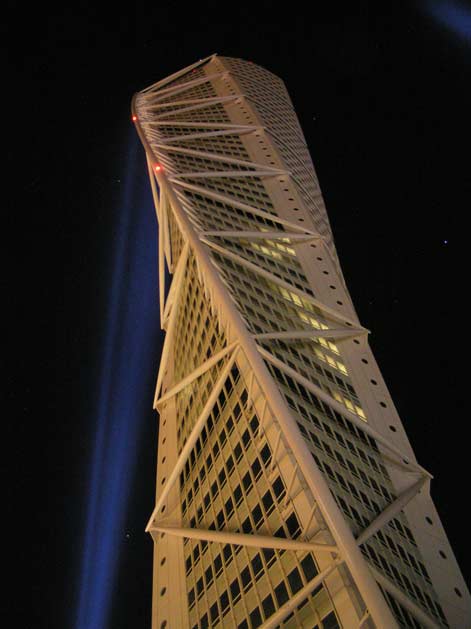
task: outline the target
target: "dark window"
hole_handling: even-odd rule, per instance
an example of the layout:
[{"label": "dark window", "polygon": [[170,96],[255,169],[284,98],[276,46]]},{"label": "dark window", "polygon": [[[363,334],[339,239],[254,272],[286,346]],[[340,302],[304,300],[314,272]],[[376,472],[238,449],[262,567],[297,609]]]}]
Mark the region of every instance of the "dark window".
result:
[{"label": "dark window", "polygon": [[262,602],[263,609],[265,617],[266,618],[270,617],[275,611],[275,607],[273,599],[271,595],[268,595]]},{"label": "dark window", "polygon": [[200,625],[201,629],[208,629],[209,625],[208,618],[207,614],[205,613],[203,617],[201,618]]},{"label": "dark window", "polygon": [[278,604],[279,607],[285,603],[288,599],[288,592],[286,587],[283,581],[275,588],[275,593]]},{"label": "dark window", "polygon": [[309,581],[313,579],[318,573],[315,563],[311,555],[307,555],[301,562],[301,566],[305,576],[306,580]]},{"label": "dark window", "polygon": [[286,535],[283,526],[281,526],[274,532],[274,536],[277,537],[286,538]]},{"label": "dark window", "polygon": [[242,448],[240,444],[239,443],[235,446],[234,451],[234,453],[236,457],[237,462],[238,461],[242,455]]},{"label": "dark window", "polygon": [[280,477],[278,477],[274,482],[272,486],[273,488],[274,493],[277,499],[280,500],[284,493],[285,492],[284,485]]},{"label": "dark window", "polygon": [[205,576],[206,586],[208,586],[212,583],[213,579],[213,573],[212,568],[210,565],[205,572]]},{"label": "dark window", "polygon": [[239,485],[235,488],[234,493],[234,497],[236,501],[237,506],[241,500],[243,496],[242,491],[240,485]]},{"label": "dark window", "polygon": [[289,583],[292,593],[294,594],[299,591],[302,587],[302,580],[298,569],[296,568],[295,568],[289,573],[288,578]]},{"label": "dark window", "polygon": [[260,452],[265,468],[271,457],[270,447],[266,444],[262,449]]},{"label": "dark window", "polygon": [[242,529],[244,533],[249,533],[252,531],[252,527],[249,516],[247,517],[242,524]]},{"label": "dark window", "polygon": [[234,604],[236,600],[240,595],[240,587],[237,579],[235,579],[230,585],[230,589],[231,597]]},{"label": "dark window", "polygon": [[223,429],[222,429],[219,435],[219,439],[222,447],[224,445],[227,439],[225,430]]},{"label": "dark window", "polygon": [[245,567],[240,574],[244,590],[246,590],[251,583],[251,576],[248,567]]},{"label": "dark window", "polygon": [[286,525],[290,534],[292,538],[296,538],[300,534],[300,530],[299,523],[295,514],[295,512],[288,517],[286,521]]},{"label": "dark window", "polygon": [[221,487],[224,486],[225,483],[227,478],[226,473],[224,468],[222,468],[218,476]]},{"label": "dark window", "polygon": [[259,478],[258,477],[261,472],[261,466],[260,462],[258,458],[255,458],[254,462],[253,462],[251,467],[255,478]]},{"label": "dark window", "polygon": [[252,512],[252,516],[256,527],[263,522],[263,514],[260,505],[256,505]]},{"label": "dark window", "polygon": [[252,629],[256,629],[257,628],[262,624],[262,620],[259,608],[257,607],[250,613],[250,617],[251,625]]},{"label": "dark window", "polygon": [[210,610],[211,620],[213,622],[218,618],[219,614],[217,603],[215,603],[211,606]]},{"label": "dark window", "polygon": [[226,513],[228,519],[234,511],[233,501],[232,498],[229,498],[226,502],[224,506]]},{"label": "dark window", "polygon": [[203,583],[203,579],[201,576],[200,580],[199,578],[196,584],[197,590],[197,592],[198,596],[202,594],[204,588]]},{"label": "dark window", "polygon": [[232,560],[232,553],[230,545],[226,544],[223,549],[223,551],[224,561],[226,565]]},{"label": "dark window", "polygon": [[221,610],[225,611],[224,610],[229,606],[229,597],[227,591],[224,591],[222,595],[220,596],[220,600]]},{"label": "dark window", "polygon": [[252,480],[249,472],[247,472],[244,476],[242,480],[244,487],[247,493],[248,492],[252,486]]},{"label": "dark window", "polygon": [[324,629],[339,629],[339,625],[334,612],[332,611],[324,618],[323,618],[322,622]]},{"label": "dark window", "polygon": [[219,556],[218,554],[214,560],[214,568],[215,566],[216,575],[218,575],[222,569],[222,560],[220,554]]},{"label": "dark window", "polygon": [[271,511],[270,510],[274,503],[273,498],[270,491],[269,490],[263,495],[262,500],[265,510],[267,514]]},{"label": "dark window", "polygon": [[272,549],[262,549],[262,552],[264,556],[265,562],[266,560],[267,565],[270,565],[270,563],[273,559],[275,556],[275,551]]},{"label": "dark window", "polygon": [[252,568],[255,576],[263,569],[263,566],[260,554],[258,552],[253,559],[251,561]]},{"label": "dark window", "polygon": [[255,435],[259,426],[259,422],[256,416],[254,416],[250,422],[250,427],[252,431],[253,434]]}]

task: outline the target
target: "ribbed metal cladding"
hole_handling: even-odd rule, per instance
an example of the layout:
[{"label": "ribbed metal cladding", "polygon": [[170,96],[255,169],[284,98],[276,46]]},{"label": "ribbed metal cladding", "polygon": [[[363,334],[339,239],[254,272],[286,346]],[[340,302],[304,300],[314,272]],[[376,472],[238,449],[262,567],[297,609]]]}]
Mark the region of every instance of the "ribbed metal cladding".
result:
[{"label": "ribbed metal cladding", "polygon": [[[154,538],[154,570],[153,627],[325,627],[463,627],[471,615],[469,595],[429,494],[430,476],[417,462],[368,344],[368,333],[359,322],[343,279],[321,191],[296,114],[282,81],[267,70],[243,60],[211,56],[138,93],[132,102],[135,122],[147,154],[159,226],[161,313],[166,338],[156,391],[159,428],[156,506],[146,528]],[[170,288],[164,285],[167,268],[173,276]]]}]

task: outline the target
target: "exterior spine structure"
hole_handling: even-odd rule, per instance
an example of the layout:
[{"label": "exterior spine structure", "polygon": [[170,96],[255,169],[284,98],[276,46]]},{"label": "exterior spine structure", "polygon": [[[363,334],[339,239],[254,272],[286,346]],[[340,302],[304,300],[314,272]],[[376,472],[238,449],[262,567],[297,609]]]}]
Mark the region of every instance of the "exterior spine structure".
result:
[{"label": "exterior spine structure", "polygon": [[429,494],[430,474],[418,464],[368,344],[368,331],[360,325],[343,279],[319,185],[296,115],[281,79],[252,63],[213,55],[138,93],[133,100],[133,118],[146,151],[159,228],[160,315],[166,335],[156,387],[155,407],[160,414],[156,504],[146,528],[154,539],[153,629],[223,627],[242,629],[364,627],[465,627],[471,617],[470,597]]}]

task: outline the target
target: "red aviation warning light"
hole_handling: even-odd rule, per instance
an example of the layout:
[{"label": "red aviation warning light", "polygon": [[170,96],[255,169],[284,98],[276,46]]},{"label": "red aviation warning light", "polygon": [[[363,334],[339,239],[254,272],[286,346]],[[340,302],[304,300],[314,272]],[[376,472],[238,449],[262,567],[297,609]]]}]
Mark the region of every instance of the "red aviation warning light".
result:
[{"label": "red aviation warning light", "polygon": [[161,166],[158,164],[156,164],[155,167],[155,171],[157,171],[157,172],[161,170]]},{"label": "red aviation warning light", "polygon": [[137,116],[135,115],[132,116],[132,121],[135,122],[137,121]]}]

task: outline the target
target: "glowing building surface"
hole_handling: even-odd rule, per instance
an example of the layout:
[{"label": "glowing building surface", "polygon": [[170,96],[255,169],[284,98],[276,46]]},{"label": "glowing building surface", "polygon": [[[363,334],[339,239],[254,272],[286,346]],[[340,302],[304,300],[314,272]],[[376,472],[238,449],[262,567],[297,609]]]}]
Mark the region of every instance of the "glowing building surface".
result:
[{"label": "glowing building surface", "polygon": [[159,226],[161,320],[166,332],[154,403],[160,416],[156,505],[147,527],[155,542],[152,629],[222,627],[226,628],[465,627],[471,615],[470,597],[429,494],[430,475],[417,462],[368,344],[368,333],[359,322],[341,272],[320,188],[300,126],[282,80],[256,65],[237,59],[211,56],[138,93],[133,99],[133,117],[146,151]]}]

